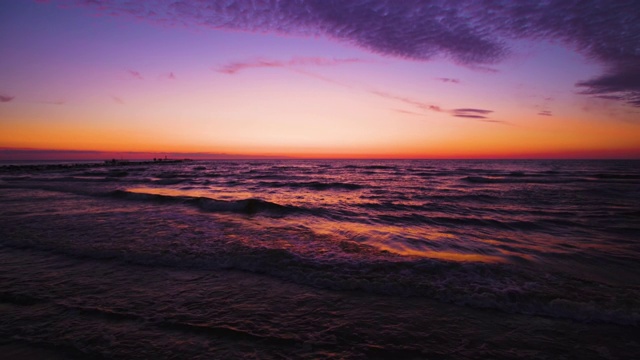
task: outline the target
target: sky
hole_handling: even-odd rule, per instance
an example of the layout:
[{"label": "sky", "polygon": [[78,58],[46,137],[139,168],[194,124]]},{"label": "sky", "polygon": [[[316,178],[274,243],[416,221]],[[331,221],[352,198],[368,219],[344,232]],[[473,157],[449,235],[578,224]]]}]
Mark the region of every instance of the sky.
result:
[{"label": "sky", "polygon": [[148,158],[158,156],[201,158],[301,157],[306,158],[640,158],[640,1],[558,0],[536,1],[304,0],[209,0],[187,1],[165,0],[136,1],[114,0],[2,0],[0,10],[0,160],[59,159]]}]

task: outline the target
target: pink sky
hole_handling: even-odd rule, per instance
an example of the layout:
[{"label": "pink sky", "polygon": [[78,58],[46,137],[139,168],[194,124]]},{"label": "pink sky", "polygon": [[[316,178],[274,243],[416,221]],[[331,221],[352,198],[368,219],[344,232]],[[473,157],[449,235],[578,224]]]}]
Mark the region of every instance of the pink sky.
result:
[{"label": "pink sky", "polygon": [[[622,37],[624,30],[637,34],[637,25],[616,25],[591,40],[593,47],[583,47],[584,35],[566,30],[554,22],[542,23],[535,17],[555,9],[539,9],[531,15],[533,35],[485,21],[483,9],[468,6],[469,16],[449,19],[460,22],[457,32],[439,28],[438,15],[425,12],[417,1],[386,9],[383,1],[345,2],[343,9],[327,8],[309,1],[310,18],[292,4],[257,9],[241,1],[227,7],[198,8],[202,3],[179,2],[172,8],[154,0],[132,6],[120,1],[102,1],[101,6],[85,6],[72,0],[43,2],[9,1],[0,3],[0,152],[0,160],[55,156],[83,158],[119,154],[127,158],[167,153],[178,155],[215,154],[258,156],[407,158],[640,157],[640,106],[635,78],[634,52],[617,58],[610,56],[609,47],[637,49],[637,37]],[[605,6],[597,23],[584,9],[569,9],[586,24],[617,23],[618,9],[607,12]],[[424,35],[404,29],[411,21]]]}]

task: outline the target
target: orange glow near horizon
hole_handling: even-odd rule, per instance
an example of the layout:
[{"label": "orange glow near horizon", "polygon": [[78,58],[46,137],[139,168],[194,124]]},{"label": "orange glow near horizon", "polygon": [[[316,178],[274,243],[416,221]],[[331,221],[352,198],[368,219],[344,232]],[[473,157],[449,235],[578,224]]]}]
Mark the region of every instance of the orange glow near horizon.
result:
[{"label": "orange glow near horizon", "polygon": [[[357,128],[347,129],[335,129],[318,126],[291,128],[283,120],[283,128],[263,128],[261,134],[253,133],[241,134],[242,129],[233,129],[227,125],[227,131],[235,131],[239,134],[226,139],[215,139],[208,145],[206,139],[199,141],[199,131],[182,135],[173,128],[166,126],[148,129],[143,126],[130,125],[123,131],[116,122],[102,121],[81,124],[73,121],[59,121],[54,128],[45,126],[45,119],[38,119],[34,122],[19,118],[13,121],[0,123],[0,148],[66,151],[96,151],[106,153],[175,153],[226,154],[232,155],[313,158],[557,158],[614,157],[631,158],[640,156],[640,147],[638,143],[638,125],[621,122],[614,127],[604,121],[587,121],[575,119],[552,120],[526,119],[506,125],[500,124],[470,123],[465,119],[420,119],[424,131],[414,131],[413,127],[405,129],[373,128],[358,137]],[[449,132],[440,131],[436,133],[429,131],[429,122],[457,122]],[[402,114],[387,113],[389,123],[406,121]],[[386,137],[379,129],[386,131]]]},{"label": "orange glow near horizon", "polygon": [[[33,7],[15,6],[15,22],[4,24],[22,37],[3,39],[15,52],[3,60],[0,72],[0,160],[13,160],[22,149],[37,149],[33,156],[61,156],[66,159],[117,154],[130,158],[157,153],[216,158],[220,155],[251,157],[358,158],[640,158],[640,125],[637,108],[612,97],[595,98],[578,93],[575,84],[601,74],[603,67],[566,47],[553,43],[513,42],[512,56],[488,70],[455,64],[443,57],[421,62],[385,56],[323,38],[292,38],[266,34],[226,32],[208,28],[196,34],[188,29],[160,28],[151,23],[89,17],[85,12],[43,4]],[[90,25],[105,41],[98,44],[73,30]],[[68,53],[47,45],[47,41],[64,41],[68,44]],[[43,24],[40,30],[25,27],[30,17]],[[127,45],[121,42],[123,28],[133,35]],[[22,158],[31,156],[25,151]]]}]

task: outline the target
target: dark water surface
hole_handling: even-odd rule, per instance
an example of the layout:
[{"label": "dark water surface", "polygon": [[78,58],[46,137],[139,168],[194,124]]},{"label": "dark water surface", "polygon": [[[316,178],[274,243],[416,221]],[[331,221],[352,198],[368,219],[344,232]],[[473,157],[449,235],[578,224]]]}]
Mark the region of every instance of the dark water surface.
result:
[{"label": "dark water surface", "polygon": [[35,346],[77,357],[136,358],[344,357],[351,358],[633,358],[640,350],[640,161],[320,161],[287,160],[283,161],[222,161],[80,167],[0,167],[0,334],[13,345]]}]

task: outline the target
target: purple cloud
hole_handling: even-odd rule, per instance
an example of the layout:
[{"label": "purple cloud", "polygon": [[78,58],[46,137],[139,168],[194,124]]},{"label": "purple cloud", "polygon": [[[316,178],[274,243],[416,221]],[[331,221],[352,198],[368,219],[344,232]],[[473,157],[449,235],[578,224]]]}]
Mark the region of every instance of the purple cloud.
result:
[{"label": "purple cloud", "polygon": [[[493,113],[493,110],[470,108],[460,108],[448,110],[444,109],[437,105],[435,105],[409,98],[380,91],[373,90],[369,92],[380,97],[401,102],[408,105],[411,105],[423,111],[430,111],[446,113],[450,114],[455,117],[475,119],[489,119],[486,115]],[[395,111],[406,114],[413,115],[424,115],[414,111],[410,111],[402,109],[394,109]],[[507,122],[496,120],[486,120],[488,122],[501,123],[505,123]]]},{"label": "purple cloud", "polygon": [[[491,110],[471,108],[459,108],[448,111],[455,117],[465,118],[478,119],[488,119],[487,115],[494,112]],[[490,121],[493,122],[499,122],[497,121]]]},{"label": "purple cloud", "polygon": [[12,101],[15,97],[16,96],[0,95],[0,102],[8,102]]},{"label": "purple cloud", "polygon": [[143,78],[140,72],[133,70],[127,70],[127,73],[133,78],[139,80],[143,80]]},{"label": "purple cloud", "polygon": [[[635,58],[628,62],[624,61],[616,60],[609,67],[608,72],[594,79],[577,83],[577,86],[584,89],[579,93],[590,95],[594,95],[599,98],[614,100],[622,100],[640,108],[640,50]],[[635,33],[640,35],[640,32]]]},{"label": "purple cloud", "polygon": [[116,103],[122,105],[124,104],[124,101],[119,97],[115,96],[111,96],[111,99]]},{"label": "purple cloud", "polygon": [[596,95],[593,97],[606,100],[624,100],[624,98],[622,96],[618,95]]},{"label": "purple cloud", "polygon": [[382,55],[419,60],[428,60],[438,56],[450,59],[456,63],[484,71],[497,71],[487,65],[498,63],[510,54],[509,42],[516,40],[550,41],[561,43],[605,65],[608,70],[605,74],[576,84],[584,94],[617,96],[635,106],[640,106],[640,4],[638,0],[601,0],[579,1],[575,0],[519,1],[491,0],[480,1],[410,0],[397,1],[383,0],[269,0],[259,1],[229,0],[172,1],[156,0],[141,2],[126,0],[56,0],[59,4],[94,7],[97,11],[113,16],[121,15],[154,22],[161,25],[202,26],[207,28],[307,36],[322,36],[359,47]]},{"label": "purple cloud", "polygon": [[485,116],[480,115],[462,114],[455,114],[452,116],[457,117],[464,118],[481,119],[487,119],[487,117]]},{"label": "purple cloud", "polygon": [[241,71],[252,68],[287,68],[307,66],[333,66],[345,64],[360,63],[365,62],[364,60],[353,58],[339,59],[333,58],[311,57],[295,57],[287,61],[277,60],[259,59],[250,61],[238,62],[233,62],[220,67],[215,71],[228,74],[234,74]]},{"label": "purple cloud", "polygon": [[552,116],[552,112],[548,110],[543,110],[539,112],[538,111],[538,115],[543,116]]},{"label": "purple cloud", "polygon": [[450,83],[459,84],[460,82],[460,80],[455,78],[451,78],[441,77],[440,78],[436,78],[436,80],[446,83]]},{"label": "purple cloud", "polygon": [[506,121],[490,119],[484,119],[486,120],[481,120],[479,121],[490,123],[507,124],[511,124],[507,122]]},{"label": "purple cloud", "polygon": [[465,64],[471,69],[479,72],[492,73],[497,73],[500,71],[496,69],[488,66],[484,66],[475,64]]},{"label": "purple cloud", "polygon": [[454,109],[453,112],[459,114],[473,113],[480,114],[488,114],[494,112],[491,110],[480,109],[470,108],[457,108],[459,109]]}]

